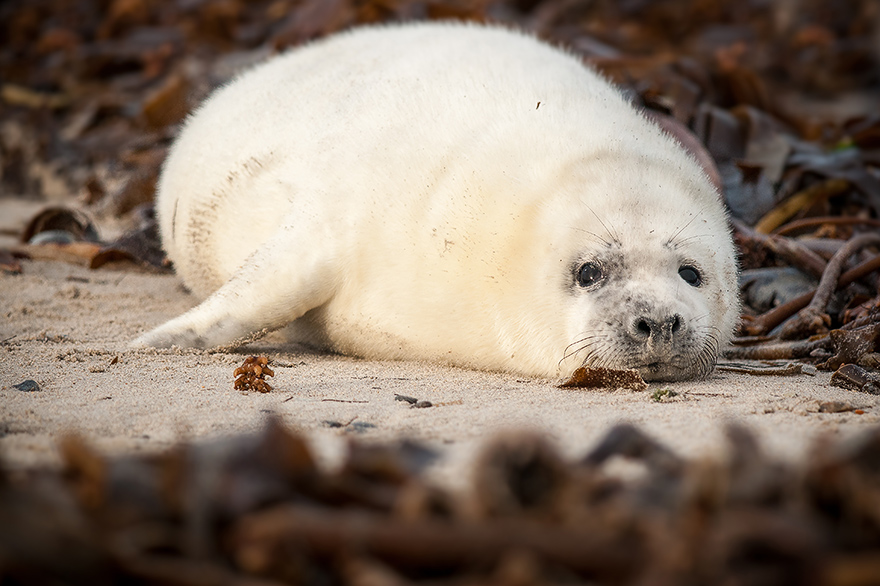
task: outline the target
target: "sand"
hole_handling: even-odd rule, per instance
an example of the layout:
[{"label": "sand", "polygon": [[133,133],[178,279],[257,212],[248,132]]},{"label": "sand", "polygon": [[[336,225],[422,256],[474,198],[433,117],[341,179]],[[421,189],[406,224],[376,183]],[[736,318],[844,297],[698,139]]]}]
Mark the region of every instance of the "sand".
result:
[{"label": "sand", "polygon": [[[130,350],[126,344],[138,335],[196,304],[174,275],[145,273],[130,267],[92,270],[65,262],[24,260],[22,275],[0,274],[0,374],[0,458],[13,468],[58,464],[57,439],[75,431],[107,454],[142,453],[166,449],[181,440],[197,441],[256,430],[271,413],[305,434],[320,457],[331,466],[340,460],[348,441],[387,442],[410,437],[437,449],[442,457],[430,474],[452,484],[465,485],[475,456],[488,439],[498,434],[536,430],[547,435],[568,458],[583,456],[616,422],[631,422],[686,457],[722,457],[725,452],[724,426],[730,421],[753,429],[773,458],[799,460],[818,436],[850,437],[880,423],[880,397],[831,387],[829,373],[783,377],[717,372],[705,381],[650,384],[648,391],[559,389],[556,381],[525,379],[516,375],[480,372],[427,363],[369,361],[286,346],[272,335],[235,352],[218,353],[190,350]],[[233,371],[250,354],[269,355],[275,370],[271,393],[243,392],[233,389]],[[842,401],[865,412],[820,413],[821,402]],[[432,402],[432,408],[417,408],[395,398],[397,393]],[[40,391],[24,392],[13,387],[29,378],[39,383]],[[670,389],[679,395],[658,402],[652,396],[658,389]]]}]

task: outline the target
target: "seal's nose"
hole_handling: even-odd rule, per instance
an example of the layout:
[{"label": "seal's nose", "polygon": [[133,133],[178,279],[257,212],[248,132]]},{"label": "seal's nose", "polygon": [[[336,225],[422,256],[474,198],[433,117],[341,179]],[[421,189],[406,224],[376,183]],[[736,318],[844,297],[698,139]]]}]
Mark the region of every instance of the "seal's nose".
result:
[{"label": "seal's nose", "polygon": [[630,335],[634,338],[641,341],[650,347],[666,346],[671,344],[675,335],[680,331],[683,322],[682,318],[678,313],[658,320],[650,317],[645,316],[637,317],[633,322],[630,328]]}]

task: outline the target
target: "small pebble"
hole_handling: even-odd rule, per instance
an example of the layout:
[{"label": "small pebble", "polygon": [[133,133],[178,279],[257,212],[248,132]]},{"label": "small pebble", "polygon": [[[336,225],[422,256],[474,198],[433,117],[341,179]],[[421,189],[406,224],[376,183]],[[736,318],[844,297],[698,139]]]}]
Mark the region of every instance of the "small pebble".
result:
[{"label": "small pebble", "polygon": [[347,426],[346,425],[347,431],[357,433],[364,433],[370,430],[378,428],[376,425],[368,422],[355,421]]},{"label": "small pebble", "polygon": [[854,411],[850,403],[843,401],[828,401],[819,404],[819,413],[838,413],[850,411]]},{"label": "small pebble", "polygon": [[41,389],[37,382],[30,379],[28,379],[18,384],[12,386],[20,391],[27,392],[31,392],[40,391]]},{"label": "small pebble", "polygon": [[831,376],[831,385],[849,390],[860,391],[872,394],[880,394],[880,380],[876,375],[861,367],[855,364],[844,364]]}]

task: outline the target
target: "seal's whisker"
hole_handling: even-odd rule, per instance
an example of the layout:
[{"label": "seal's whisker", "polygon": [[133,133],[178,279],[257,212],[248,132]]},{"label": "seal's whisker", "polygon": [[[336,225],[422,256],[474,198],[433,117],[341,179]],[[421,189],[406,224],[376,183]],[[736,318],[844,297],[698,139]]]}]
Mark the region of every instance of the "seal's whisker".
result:
[{"label": "seal's whisker", "polygon": [[608,234],[614,244],[620,245],[621,241],[615,231],[607,225],[602,219],[590,206],[586,206],[587,208],[595,217]]},{"label": "seal's whisker", "polygon": [[589,235],[594,237],[597,241],[607,246],[612,246],[612,242],[610,242],[599,235],[595,233],[585,229],[579,227],[573,226],[569,226],[569,229],[575,230]]},{"label": "seal's whisker", "polygon": [[691,219],[678,229],[667,241],[667,245],[675,247],[681,243],[677,239],[681,234],[685,230],[695,221],[702,215],[705,210],[701,208],[698,212],[691,217]]},{"label": "seal's whisker", "polygon": [[600,337],[600,334],[594,333],[592,334],[584,333],[576,340],[565,347],[564,352],[573,346],[584,342],[593,339]]},{"label": "seal's whisker", "polygon": [[[585,343],[571,351],[566,351],[563,356],[559,361],[558,365],[561,365],[561,363],[571,357],[576,355],[586,349],[590,347],[591,343]],[[580,343],[586,341],[584,340],[575,343]],[[566,350],[572,346],[573,345],[569,345]]]},{"label": "seal's whisker", "polygon": [[692,240],[696,240],[706,238],[714,238],[715,236],[711,234],[707,233],[702,233],[700,234],[695,234],[678,240],[674,242],[670,242],[670,246],[677,248],[683,245]]},{"label": "seal's whisker", "polygon": [[[564,351],[563,357],[558,361],[557,366],[560,366],[562,362],[590,348],[595,346],[600,342],[608,342],[611,338],[606,334],[593,334],[591,335],[585,335],[567,346]],[[574,346],[578,346],[574,349],[570,351],[568,350]]]}]

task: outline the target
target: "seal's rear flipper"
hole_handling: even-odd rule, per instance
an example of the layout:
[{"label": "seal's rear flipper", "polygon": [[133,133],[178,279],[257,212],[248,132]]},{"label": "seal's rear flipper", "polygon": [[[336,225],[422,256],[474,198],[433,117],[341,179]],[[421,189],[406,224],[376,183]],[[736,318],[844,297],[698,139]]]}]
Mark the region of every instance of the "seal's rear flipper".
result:
[{"label": "seal's rear flipper", "polygon": [[273,330],[284,326],[310,310],[329,301],[335,291],[335,273],[330,267],[333,254],[325,247],[315,246],[313,242],[303,242],[293,227],[288,225],[279,229],[273,237],[251,254],[229,281],[199,305],[180,316],[139,337],[131,343],[135,347],[168,347],[173,346],[207,348],[224,345],[263,330]]}]

